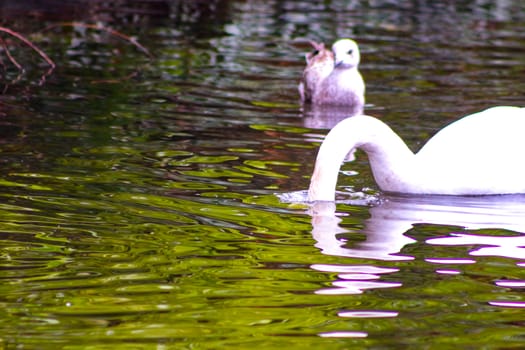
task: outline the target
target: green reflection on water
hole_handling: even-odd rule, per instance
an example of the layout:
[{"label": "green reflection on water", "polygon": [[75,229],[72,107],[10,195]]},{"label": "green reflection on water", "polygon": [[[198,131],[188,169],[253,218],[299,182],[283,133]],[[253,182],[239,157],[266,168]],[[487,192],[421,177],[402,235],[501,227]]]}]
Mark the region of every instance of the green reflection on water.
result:
[{"label": "green reflection on water", "polygon": [[[491,103],[522,103],[522,58],[521,8],[516,1],[491,6],[465,3],[442,6],[423,1],[416,5],[334,1],[329,3],[224,2],[201,14],[197,2],[176,2],[158,18],[120,13],[113,24],[127,33],[137,31],[156,52],[157,60],[148,62],[101,36],[90,38],[79,30],[67,35],[58,30],[40,43],[56,57],[60,67],[44,81],[38,80],[39,66],[20,82],[8,82],[1,100],[3,174],[0,183],[0,348],[72,349],[245,348],[270,349],[289,347],[294,349],[519,348],[524,342],[522,285],[525,278],[520,259],[470,254],[478,246],[430,246],[424,240],[463,230],[457,226],[418,224],[405,233],[417,241],[402,248],[402,254],[415,258],[409,261],[389,261],[323,254],[312,234],[313,220],[306,212],[307,204],[283,204],[272,194],[306,189],[322,131],[310,129],[298,105],[296,86],[302,67],[306,38],[331,40],[335,32],[354,32],[363,38],[363,67],[371,113],[393,123],[415,147],[449,119]],[[341,230],[332,241],[351,249],[366,241],[370,207],[345,203],[337,206]],[[364,160],[348,166],[360,175],[342,180],[342,188],[374,184]],[[519,238],[520,234],[494,229],[473,232],[489,236]],[[453,258],[474,261],[468,264],[437,264],[427,258]],[[499,286],[501,279],[518,283],[518,287]],[[516,302],[514,307],[493,306],[493,302]]]}]

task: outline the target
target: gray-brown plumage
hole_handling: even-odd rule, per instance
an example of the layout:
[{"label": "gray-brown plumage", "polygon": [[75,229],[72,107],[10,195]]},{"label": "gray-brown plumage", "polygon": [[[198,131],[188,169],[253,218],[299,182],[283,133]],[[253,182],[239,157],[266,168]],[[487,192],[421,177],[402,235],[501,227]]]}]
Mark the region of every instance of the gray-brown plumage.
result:
[{"label": "gray-brown plumage", "polygon": [[316,86],[332,72],[334,67],[334,56],[331,50],[325,48],[324,43],[319,43],[311,41],[314,51],[306,54],[305,57],[307,65],[303,72],[303,76],[298,88],[302,102],[311,102],[313,95]]}]

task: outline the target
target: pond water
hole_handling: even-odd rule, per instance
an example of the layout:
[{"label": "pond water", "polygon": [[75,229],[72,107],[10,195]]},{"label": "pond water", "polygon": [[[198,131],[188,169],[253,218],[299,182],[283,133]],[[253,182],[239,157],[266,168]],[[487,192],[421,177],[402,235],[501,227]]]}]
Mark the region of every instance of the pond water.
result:
[{"label": "pond water", "polygon": [[[0,343],[2,348],[75,349],[215,349],[219,348],[362,349],[498,349],[521,348],[525,343],[525,196],[474,198],[388,196],[377,190],[364,153],[343,166],[337,203],[310,205],[302,202],[320,142],[329,128],[346,115],[338,111],[317,113],[300,107],[297,86],[311,38],[329,43],[340,37],[354,37],[361,47],[361,70],[367,85],[366,113],[388,122],[415,151],[442,126],[462,116],[495,105],[522,105],[525,88],[525,2],[508,0],[413,1],[221,1],[206,2],[162,1],[114,2],[121,7],[108,7],[107,2],[93,2],[86,10],[72,9],[25,8],[9,0],[0,9],[4,25],[26,34],[58,64],[52,71],[30,50],[9,37],[10,52],[27,68],[22,74],[2,55],[4,66],[0,99],[0,192],[1,280]],[[73,20],[103,23],[136,39],[154,54],[151,59],[130,42],[101,30],[69,25]]]}]

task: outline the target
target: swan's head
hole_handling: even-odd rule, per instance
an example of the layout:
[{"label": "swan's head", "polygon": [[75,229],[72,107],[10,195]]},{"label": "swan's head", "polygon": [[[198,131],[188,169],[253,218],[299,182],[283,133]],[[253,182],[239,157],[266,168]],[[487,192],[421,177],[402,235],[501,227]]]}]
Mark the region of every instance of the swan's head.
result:
[{"label": "swan's head", "polygon": [[335,58],[335,66],[338,67],[350,68],[357,67],[360,61],[360,54],[358,46],[356,42],[350,39],[342,39],[337,41],[333,44],[332,48]]},{"label": "swan's head", "polygon": [[313,65],[322,64],[328,64],[332,66],[334,60],[332,51],[326,49],[324,43],[318,43],[310,40],[310,43],[314,49],[312,52],[306,54],[305,57],[307,64],[309,67]]}]

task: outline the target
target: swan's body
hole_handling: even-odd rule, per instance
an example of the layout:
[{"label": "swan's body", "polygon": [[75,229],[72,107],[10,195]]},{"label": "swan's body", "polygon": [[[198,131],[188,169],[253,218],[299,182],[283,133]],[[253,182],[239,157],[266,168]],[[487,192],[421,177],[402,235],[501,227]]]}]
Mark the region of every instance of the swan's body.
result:
[{"label": "swan's body", "polygon": [[358,46],[355,41],[348,39],[342,39],[335,42],[332,46],[332,51],[326,49],[322,43],[310,42],[316,51],[306,55],[307,66],[304,71],[302,80],[298,87],[302,102],[310,102],[316,106],[349,106],[362,108],[364,101],[365,85],[362,77],[358,70],[358,66],[360,61],[360,54]]},{"label": "swan's body", "polygon": [[525,193],[525,108],[511,107],[495,107],[463,118],[449,125],[440,131],[416,154],[409,149],[400,137],[389,128],[386,124],[375,118],[363,115],[344,119],[329,132],[319,150],[309,189],[309,200],[334,200],[339,167],[350,149],[359,148],[367,153],[374,177],[381,190],[388,192],[419,194],[465,195],[479,195]]},{"label": "swan's body", "polygon": [[303,72],[303,76],[298,88],[302,102],[311,102],[316,86],[332,72],[334,68],[334,56],[331,50],[325,48],[324,43],[319,43],[311,41],[311,45],[314,47],[314,51],[306,54],[305,58],[307,65]]}]

